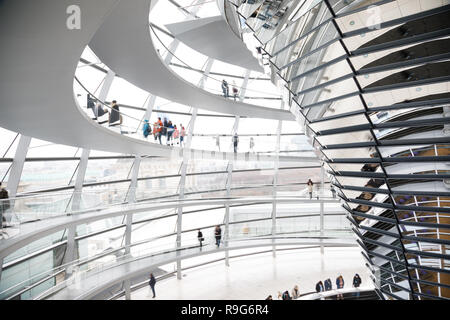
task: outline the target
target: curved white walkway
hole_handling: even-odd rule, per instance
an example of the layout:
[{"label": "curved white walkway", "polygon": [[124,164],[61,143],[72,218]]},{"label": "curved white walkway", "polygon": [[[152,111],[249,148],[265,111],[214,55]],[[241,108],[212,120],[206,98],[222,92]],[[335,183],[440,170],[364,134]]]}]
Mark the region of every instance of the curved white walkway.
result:
[{"label": "curved white walkway", "polygon": [[[73,283],[70,280],[57,286],[56,288],[63,287],[49,298],[51,300],[71,300],[88,299],[92,297],[111,286],[150,271],[162,265],[177,261],[179,259],[186,259],[208,254],[216,253],[225,251],[225,247],[216,248],[215,244],[214,245],[204,246],[202,250],[198,247],[189,248],[176,251],[171,251],[159,254],[135,258],[131,257],[125,260],[104,268],[96,268],[80,275],[80,281]],[[335,246],[340,247],[357,246],[353,239],[349,239],[345,240],[328,238],[322,241],[318,239],[276,239],[274,243],[272,239],[259,240],[233,241],[227,249],[231,251],[236,250],[260,247],[269,247],[274,244],[278,246],[293,246],[297,245],[304,246],[318,245],[319,243],[325,246]],[[44,299],[46,294],[43,294]]]},{"label": "curved white walkway", "polygon": [[236,36],[225,21],[222,15],[210,17],[186,21],[165,25],[174,36],[183,43],[206,56],[248,69],[257,71],[263,73],[264,69],[259,65],[258,61],[247,48],[243,41]]},{"label": "curved white walkway", "polygon": [[352,279],[355,273],[359,274],[362,279],[362,286],[373,286],[364,260],[358,247],[325,247],[323,256],[318,248],[283,251],[278,251],[275,259],[270,252],[253,256],[247,256],[231,259],[229,267],[225,266],[223,261],[189,270],[183,271],[183,277],[181,281],[173,277],[157,282],[156,287],[156,299],[152,299],[152,292],[148,286],[131,293],[131,300],[184,300],[188,299],[197,300],[227,300],[231,299],[242,300],[248,299],[255,300],[263,300],[270,294],[276,300],[278,291],[292,290],[295,285],[299,285],[299,292],[303,294],[315,291],[315,284],[320,280],[330,278],[335,289],[335,280],[339,273],[343,275],[345,283],[344,288],[350,288]]},{"label": "curved white walkway", "polygon": [[[150,32],[148,17],[152,0],[127,0],[120,2],[114,11],[102,25],[93,38],[89,45],[102,62],[109,66],[114,72],[135,85],[155,95],[183,104],[211,111],[254,118],[262,118],[280,120],[295,120],[293,114],[286,110],[268,108],[234,101],[205,91],[184,80],[166,66],[154,46]],[[220,82],[216,85],[220,89]]]}]

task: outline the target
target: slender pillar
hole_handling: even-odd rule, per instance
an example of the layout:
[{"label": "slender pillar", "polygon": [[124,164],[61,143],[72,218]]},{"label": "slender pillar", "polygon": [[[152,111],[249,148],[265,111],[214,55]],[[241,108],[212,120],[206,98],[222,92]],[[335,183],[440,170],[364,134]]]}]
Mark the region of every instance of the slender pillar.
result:
[{"label": "slender pillar", "polygon": [[[20,181],[25,160],[29,145],[31,141],[31,137],[21,135],[18,146],[16,150],[14,158],[9,175],[7,184],[7,188],[9,192],[9,198],[15,198],[17,193]],[[15,208],[13,204],[11,204],[11,208]]]},{"label": "slender pillar", "polygon": [[[321,190],[318,194],[322,194],[322,198],[320,202],[320,238],[321,236],[320,242],[322,243],[323,242],[324,228],[324,204],[323,200],[324,190],[324,185],[325,173],[324,164],[322,164],[321,169]],[[324,246],[321,244],[320,249],[322,255],[324,252]]]},{"label": "slender pillar", "polygon": [[[63,261],[63,264],[66,264],[76,260],[76,245],[75,241],[76,231],[76,226],[71,224],[68,228],[67,235],[67,244]],[[73,269],[71,268],[66,269],[65,279],[68,279],[72,274]]]},{"label": "slender pillar", "polygon": [[103,103],[106,99],[112,84],[115,77],[115,75],[114,71],[110,70],[108,70],[105,80],[100,90],[100,92],[98,97]]},{"label": "slender pillar", "polygon": [[140,155],[136,155],[133,163],[133,167],[130,185],[128,192],[126,201],[129,203],[134,203],[136,199],[136,192],[138,179],[138,175],[141,161],[141,157]]},{"label": "slender pillar", "polygon": [[[134,160],[132,173],[130,185],[126,199],[128,203],[134,203],[136,198],[137,181],[141,160],[141,156],[137,155]],[[125,255],[130,254],[130,250],[132,230],[132,221],[133,217],[131,213],[126,215],[125,240]],[[125,299],[130,301],[131,297],[131,279],[126,279],[123,284],[125,292]]]},{"label": "slender pillar", "polygon": [[[188,157],[188,153],[183,152],[183,160],[181,166],[181,173],[179,187],[179,199],[181,202],[184,198],[185,183],[186,179],[187,167],[189,161]],[[189,150],[191,146],[192,138],[196,120],[198,109],[194,107],[193,110],[190,124],[186,141],[184,149]],[[176,241],[176,247],[179,248],[181,247],[182,218],[183,210],[183,206],[180,204],[177,208],[177,223],[176,228],[177,232]],[[209,74],[214,60],[209,58],[206,63],[205,71],[202,77],[199,82],[200,89],[204,89],[204,84],[206,79]],[[181,279],[181,260],[179,257],[176,262],[177,275],[177,279]],[[181,254],[177,250],[177,255]]]},{"label": "slender pillar", "polygon": [[[225,253],[225,265],[229,267],[229,252],[228,248],[229,236],[229,217],[230,207],[228,201],[225,204],[225,213],[224,222],[225,226],[224,235],[224,247],[226,248]],[[226,197],[229,198],[231,194],[232,170],[233,172],[233,162],[229,161],[227,168],[226,192]],[[235,122],[232,131],[232,135],[237,132],[239,124],[239,120],[240,118],[241,117],[237,116],[235,118]]]},{"label": "slender pillar", "polygon": [[[225,226],[224,235],[224,247],[226,248],[225,253],[225,265],[229,267],[229,252],[228,248],[229,240],[229,219],[230,209],[228,201],[225,204],[225,213],[224,222]],[[227,166],[226,194],[226,197],[229,198],[231,194],[231,187],[233,167],[233,163],[234,162],[230,161]],[[249,77],[250,73],[250,70],[246,70],[243,83],[241,87],[238,98],[239,102],[243,102],[248,84]],[[240,117],[236,116],[232,131],[233,136],[238,130]]]},{"label": "slender pillar", "polygon": [[[280,146],[282,126],[282,122],[280,119],[278,122],[277,131],[276,150],[276,155],[274,165],[273,187],[272,202],[272,241],[273,245],[272,246],[272,251],[273,257],[276,257],[276,248],[275,244],[276,230],[277,225],[276,224],[276,220],[277,204],[276,200],[277,196],[278,172],[279,166],[279,160]],[[281,104],[281,109],[284,109],[284,102],[282,99]]]},{"label": "slender pillar", "polygon": [[80,207],[82,195],[82,189],[88,162],[90,151],[89,149],[82,149],[82,152],[79,164],[76,178],[74,188],[74,192],[72,197],[72,201],[71,212],[80,210]]}]

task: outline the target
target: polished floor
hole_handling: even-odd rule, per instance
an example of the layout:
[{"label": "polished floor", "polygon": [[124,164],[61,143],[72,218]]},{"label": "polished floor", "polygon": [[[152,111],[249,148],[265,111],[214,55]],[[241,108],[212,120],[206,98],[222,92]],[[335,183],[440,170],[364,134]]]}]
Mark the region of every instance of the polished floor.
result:
[{"label": "polished floor", "polygon": [[[373,287],[373,283],[369,278],[369,274],[364,264],[363,258],[358,247],[349,248],[325,248],[323,256],[320,253],[320,249],[316,248],[291,251],[278,252],[275,259],[270,253],[253,256],[231,259],[229,268],[225,266],[223,261],[184,272],[182,280],[178,280],[174,277],[156,283],[156,299],[173,299],[177,300],[190,299],[196,300],[207,299],[219,300],[238,299],[250,299],[261,300],[271,295],[276,299],[278,291],[292,290],[294,285],[298,285],[301,293],[311,292],[315,290],[315,284],[320,280],[331,279],[335,289],[335,278],[342,273],[345,283],[344,289],[351,287],[352,279],[356,272],[362,277],[362,287]],[[146,287],[131,293],[131,300],[153,300],[150,288]]]}]

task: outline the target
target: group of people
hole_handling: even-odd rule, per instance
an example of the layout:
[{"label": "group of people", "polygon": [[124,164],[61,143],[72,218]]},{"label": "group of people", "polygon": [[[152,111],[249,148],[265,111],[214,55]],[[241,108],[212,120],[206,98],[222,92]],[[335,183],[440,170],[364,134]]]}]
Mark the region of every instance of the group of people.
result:
[{"label": "group of people", "polygon": [[[329,291],[333,289],[331,280],[329,278],[324,281],[325,282],[319,281],[316,285],[316,292],[320,292]],[[336,288],[339,289],[343,289],[344,287],[344,280],[342,275],[339,275],[336,279],[335,284],[336,282]],[[357,275],[357,272],[353,278],[353,281],[352,286],[356,288],[360,286],[362,281],[358,273]],[[337,294],[337,300],[341,300],[344,299],[342,293],[338,293],[340,294]],[[359,291],[357,291],[355,296],[359,297]]]},{"label": "group of people", "polygon": [[[223,79],[221,87],[222,87],[223,94],[225,98],[228,98],[230,96],[229,91],[229,87],[228,82],[224,79]],[[235,102],[238,96],[238,90],[234,82],[233,80],[233,83],[232,89],[233,97]]]},{"label": "group of people", "polygon": [[[288,290],[283,292],[278,291],[278,297],[277,295],[278,300],[291,300],[299,298],[300,296],[298,285],[295,285],[290,294]],[[320,281],[316,284],[316,292],[321,292],[333,290],[331,281],[328,277],[324,282]],[[336,279],[336,286],[338,290],[344,288],[344,280],[341,274]],[[359,275],[358,276],[357,272],[353,278],[353,287],[358,288],[361,284],[362,281]],[[342,300],[343,298],[342,292],[337,295],[337,300]],[[272,294],[270,295],[264,300],[273,300]],[[359,297],[360,294],[358,290],[356,293],[356,297]]]},{"label": "group of people", "polygon": [[[217,225],[214,230],[215,243],[217,247],[217,249],[220,245],[221,240],[222,236],[222,230],[219,225]],[[201,229],[198,229],[198,233],[197,236],[199,243],[201,249],[203,247],[202,242],[205,240],[201,231]]]},{"label": "group of people", "polygon": [[158,119],[153,125],[153,131],[148,119],[144,120],[143,130],[143,134],[146,139],[152,132],[155,140],[159,140],[159,143],[162,144],[161,138],[163,135],[166,139],[166,144],[171,146],[176,145],[184,146],[184,138],[186,134],[185,128],[182,124],[178,127],[172,123],[172,121],[164,117],[164,123],[159,116]]},{"label": "group of people", "polygon": [[[102,124],[108,122],[109,126],[113,126],[122,124],[123,119],[120,113],[119,105],[115,99],[111,103],[110,111],[106,108],[104,108],[100,102],[95,100],[90,94],[87,94],[87,108],[92,110],[94,116],[93,120],[97,120],[99,124]],[[102,117],[107,119],[104,120],[101,120]],[[106,117],[107,114],[107,118]]]}]

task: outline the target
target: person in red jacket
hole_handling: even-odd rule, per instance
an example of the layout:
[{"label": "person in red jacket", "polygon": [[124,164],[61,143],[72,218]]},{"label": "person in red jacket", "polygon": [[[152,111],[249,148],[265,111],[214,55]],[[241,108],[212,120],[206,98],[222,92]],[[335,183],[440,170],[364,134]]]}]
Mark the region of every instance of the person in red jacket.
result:
[{"label": "person in red jacket", "polygon": [[159,143],[162,144],[161,141],[162,130],[163,124],[160,117],[157,119],[159,120],[154,123],[154,127],[153,131],[155,139],[159,139]]}]

